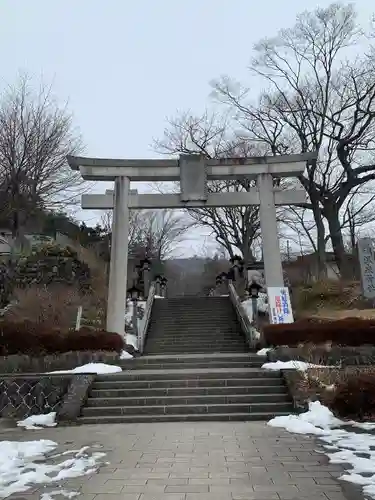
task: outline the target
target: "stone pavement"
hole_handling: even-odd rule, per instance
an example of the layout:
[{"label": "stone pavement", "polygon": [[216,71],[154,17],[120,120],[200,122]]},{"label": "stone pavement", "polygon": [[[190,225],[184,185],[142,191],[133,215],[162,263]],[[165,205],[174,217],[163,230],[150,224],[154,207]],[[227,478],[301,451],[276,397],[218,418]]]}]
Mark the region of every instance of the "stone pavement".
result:
[{"label": "stone pavement", "polygon": [[[59,443],[59,451],[90,445],[107,453],[108,465],[103,466],[97,474],[68,480],[62,484],[65,490],[82,492],[77,498],[84,500],[290,500],[316,499],[331,500],[358,500],[363,498],[358,488],[336,479],[342,472],[341,466],[329,464],[319,444],[312,438],[293,435],[256,422],[240,423],[209,423],[124,424],[99,426],[66,427],[33,431],[23,431],[16,429],[0,432],[0,439],[14,440],[51,439]],[[41,494],[57,488],[48,486],[8,497],[13,500],[35,500],[41,498]],[[57,500],[63,497],[52,497]]]}]

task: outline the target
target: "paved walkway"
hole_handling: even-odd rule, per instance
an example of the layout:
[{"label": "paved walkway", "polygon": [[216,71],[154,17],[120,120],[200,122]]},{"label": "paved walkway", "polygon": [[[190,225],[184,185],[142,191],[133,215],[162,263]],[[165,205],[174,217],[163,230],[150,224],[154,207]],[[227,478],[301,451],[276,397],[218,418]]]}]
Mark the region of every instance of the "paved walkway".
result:
[{"label": "paved walkway", "polygon": [[[14,440],[51,439],[59,443],[61,451],[88,445],[106,452],[109,464],[103,466],[97,474],[68,480],[62,485],[66,490],[82,492],[78,499],[87,500],[288,500],[296,499],[351,500],[363,499],[359,489],[337,480],[343,468],[329,464],[319,445],[311,438],[297,436],[268,427],[263,423],[210,423],[137,424],[76,427],[28,431],[17,430],[0,431],[0,440]],[[56,487],[34,489],[27,493],[12,495],[9,499],[39,500],[42,493],[57,489]],[[53,496],[58,500],[63,496]]]}]

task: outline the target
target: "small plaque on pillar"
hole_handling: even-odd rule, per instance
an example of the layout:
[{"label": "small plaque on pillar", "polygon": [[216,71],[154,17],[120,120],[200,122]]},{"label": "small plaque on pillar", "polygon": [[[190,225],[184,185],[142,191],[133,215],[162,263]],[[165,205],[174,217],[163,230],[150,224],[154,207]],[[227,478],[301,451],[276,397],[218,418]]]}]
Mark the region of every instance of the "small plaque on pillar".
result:
[{"label": "small plaque on pillar", "polygon": [[179,160],[180,174],[181,200],[182,202],[197,201],[207,201],[207,176],[205,158],[200,155],[181,155]]}]

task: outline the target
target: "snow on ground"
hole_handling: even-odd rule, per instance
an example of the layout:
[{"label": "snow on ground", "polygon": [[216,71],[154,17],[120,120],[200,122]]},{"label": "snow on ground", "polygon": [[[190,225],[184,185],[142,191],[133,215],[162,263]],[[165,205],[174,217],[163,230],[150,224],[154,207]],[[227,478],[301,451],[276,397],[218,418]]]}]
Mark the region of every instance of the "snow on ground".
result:
[{"label": "snow on ground", "polygon": [[[258,311],[264,313],[268,313],[268,301],[267,294],[263,293],[259,293],[259,296],[257,300],[257,305]],[[247,315],[251,322],[253,321],[253,310],[252,299],[247,299],[241,303]]]},{"label": "snow on ground", "polygon": [[127,351],[123,350],[120,355],[120,359],[122,360],[129,359],[133,359],[133,356],[129,353]]},{"label": "snow on ground", "polygon": [[[0,441],[0,498],[5,498],[13,494],[25,492],[34,485],[51,485],[59,481],[95,473],[102,462],[106,453],[96,452],[88,454],[88,447],[57,454],[52,458],[64,457],[59,463],[49,464],[46,455],[50,455],[57,447],[57,443],[50,440],[40,440],[22,442],[12,441]],[[70,492],[66,490],[57,489],[50,493],[46,493],[42,496],[42,500],[51,500],[57,493],[68,498],[74,498],[76,492]]]},{"label": "snow on ground", "polygon": [[327,368],[322,365],[317,365],[310,363],[305,362],[301,361],[293,360],[289,361],[283,362],[285,361],[268,362],[263,364],[262,367],[263,369],[276,371],[286,369],[294,369],[300,371],[305,371],[310,368]]},{"label": "snow on ground", "polygon": [[26,418],[17,422],[17,427],[23,427],[28,430],[35,429],[40,429],[44,427],[53,427],[57,425],[55,420],[56,418],[56,412],[50,412],[52,413],[37,415],[33,415]]},{"label": "snow on ground", "polygon": [[246,300],[241,303],[246,313],[246,314],[251,322],[253,321],[253,312],[252,301],[253,300],[250,299]]},{"label": "snow on ground", "polygon": [[125,336],[125,340],[126,344],[133,346],[136,349],[138,349],[138,340],[136,336],[132,334],[127,333]]},{"label": "snow on ground", "polygon": [[258,309],[259,311],[264,313],[268,313],[268,298],[267,293],[260,292],[259,294],[258,301]]},{"label": "snow on ground", "polygon": [[292,433],[303,434],[312,434],[318,436],[324,443],[329,461],[334,464],[349,465],[353,468],[339,478],[362,486],[365,495],[375,498],[375,435],[366,433],[359,433],[348,431],[342,428],[343,425],[349,425],[363,429],[374,429],[375,424],[371,422],[347,422],[337,419],[330,410],[319,402],[309,402],[309,411],[298,415],[279,416],[269,421],[268,426],[283,428]]},{"label": "snow on ground", "polygon": [[[133,326],[133,314],[134,302],[128,299],[127,303],[125,317],[125,329]],[[145,315],[146,305],[146,301],[137,301],[137,309],[142,309],[142,318],[138,318],[137,327],[138,325],[138,332],[142,332],[144,327]],[[125,335],[125,342],[133,347],[138,350],[138,341],[137,336],[127,333]],[[162,296],[157,298],[163,298]]]},{"label": "snow on ground", "polygon": [[83,365],[70,370],[64,370],[48,372],[52,374],[61,373],[63,374],[68,373],[82,373],[105,374],[109,374],[123,371],[121,367],[114,365],[110,365],[102,363],[89,363],[84,365]]},{"label": "snow on ground", "polygon": [[268,352],[272,350],[272,348],[263,348],[258,351],[257,352],[256,354],[260,356],[266,356]]},{"label": "snow on ground", "polygon": [[60,490],[55,490],[48,493],[43,493],[40,498],[40,500],[55,500],[55,497],[61,498],[62,497],[70,499],[77,497],[81,493],[72,491],[68,491],[64,489],[58,489]]}]

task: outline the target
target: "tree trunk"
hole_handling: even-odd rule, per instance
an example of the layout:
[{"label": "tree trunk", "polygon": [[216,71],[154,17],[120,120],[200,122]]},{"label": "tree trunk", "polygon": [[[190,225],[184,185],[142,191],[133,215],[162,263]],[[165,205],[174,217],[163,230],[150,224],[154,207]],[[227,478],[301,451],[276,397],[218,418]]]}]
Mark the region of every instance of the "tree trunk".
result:
[{"label": "tree trunk", "polygon": [[348,265],[348,260],[343,238],[339,215],[339,211],[335,205],[331,204],[325,204],[324,213],[328,223],[334,256],[342,279],[348,280],[353,279],[353,270],[351,265]]},{"label": "tree trunk", "polygon": [[323,280],[327,278],[326,252],[325,235],[325,230],[322,213],[318,202],[316,203],[312,203],[313,207],[312,209],[314,218],[316,224],[317,232],[317,263],[318,279]]},{"label": "tree trunk", "polygon": [[244,241],[242,248],[240,249],[243,256],[243,258],[245,265],[246,266],[254,262],[254,257],[252,249],[250,245],[249,240],[248,238],[245,238]]}]

